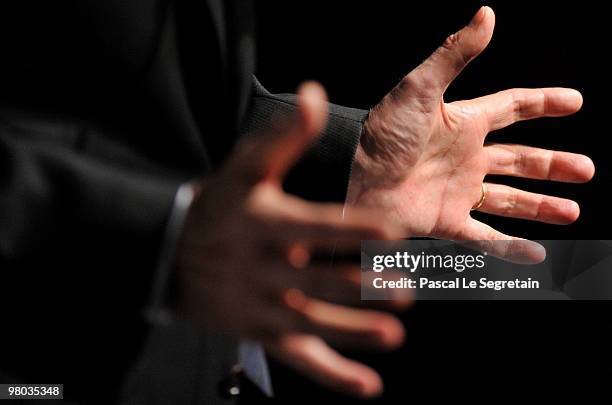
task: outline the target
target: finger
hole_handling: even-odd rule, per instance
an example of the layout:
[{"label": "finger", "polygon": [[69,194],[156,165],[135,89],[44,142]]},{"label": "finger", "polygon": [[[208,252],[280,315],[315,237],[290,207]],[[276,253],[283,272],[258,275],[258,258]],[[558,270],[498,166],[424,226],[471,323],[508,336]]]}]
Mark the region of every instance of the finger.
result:
[{"label": "finger", "polygon": [[388,310],[403,310],[409,307],[413,302],[413,296],[409,290],[392,290],[393,294],[387,294],[380,301],[362,300],[362,295],[370,297],[380,296],[370,283],[362,285],[360,265],[327,265],[323,264],[318,266],[306,265],[300,267],[289,265],[280,261],[276,261],[261,267],[265,267],[262,276],[266,278],[266,283],[270,283],[276,291],[289,288],[297,289],[303,292],[309,297],[331,303],[359,307],[378,308]]},{"label": "finger", "polygon": [[489,174],[514,176],[533,179],[546,180],[574,183],[582,183],[590,181],[594,176],[595,168],[591,159],[585,155],[535,148],[521,145],[501,144],[495,144],[484,147],[489,157]]},{"label": "finger", "polygon": [[536,242],[509,236],[502,233],[481,222],[469,217],[464,227],[457,237],[458,240],[465,241],[473,241],[473,245],[493,256],[512,262],[522,264],[532,264],[539,263],[545,260],[546,252],[543,246]]},{"label": "finger", "polygon": [[468,102],[475,111],[484,111],[488,120],[489,132],[504,128],[516,122],[544,117],[559,117],[573,114],[581,109],[583,102],[582,95],[576,90],[564,88],[544,88],[540,89],[512,89],[475,99]]},{"label": "finger", "polygon": [[276,291],[288,289],[298,289],[310,297],[344,305],[359,305],[361,301],[361,291],[360,268],[356,266],[333,267],[324,265],[314,266],[305,265],[302,269],[280,261],[276,260],[262,266],[262,279]]},{"label": "finger", "polygon": [[579,216],[580,212],[578,204],[571,200],[527,192],[503,185],[491,184],[487,184],[487,197],[483,205],[477,210],[485,213],[513,218],[537,221],[552,224],[565,225],[575,222]]},{"label": "finger", "polygon": [[259,217],[266,219],[261,224],[268,229],[266,233],[281,245],[297,241],[304,242],[312,248],[332,248],[338,251],[360,251],[360,240],[386,240],[400,238],[403,234],[401,229],[395,224],[390,223],[383,215],[373,209],[361,208],[352,208],[346,211],[343,205],[330,203],[326,204],[309,202],[287,194],[280,194],[270,187],[270,195],[260,198],[274,198],[272,202],[256,204],[260,207]]},{"label": "finger", "polygon": [[400,321],[394,316],[384,312],[362,309],[357,309],[325,302],[307,297],[298,290],[290,289],[283,295],[283,302],[293,313],[297,328],[306,333],[315,334],[342,346],[364,348],[374,348],[386,350],[394,349],[400,346],[404,338],[404,330]]},{"label": "finger", "polygon": [[283,336],[281,338],[271,339],[264,342],[267,352],[282,362],[322,385],[338,392],[362,398],[370,398],[378,395],[382,392],[383,384],[381,377],[372,369],[362,364],[344,357],[330,347],[321,338],[311,335],[292,334]]},{"label": "finger", "polygon": [[287,171],[299,158],[305,150],[321,132],[325,125],[327,114],[326,94],[321,85],[315,82],[307,82],[300,86],[297,96],[297,107],[293,115],[281,123],[276,123],[276,127],[262,135],[254,136],[243,142],[231,160],[230,166],[240,175],[245,176],[250,181],[266,180],[280,182]]},{"label": "finger", "polygon": [[468,25],[456,33],[448,37],[442,46],[435,51],[431,56],[404,79],[404,84],[410,87],[405,94],[409,96],[423,98],[440,99],[450,84],[454,80],[470,61],[480,54],[487,46],[492,38],[495,22],[495,16],[493,10],[488,7],[482,7],[474,16]]}]

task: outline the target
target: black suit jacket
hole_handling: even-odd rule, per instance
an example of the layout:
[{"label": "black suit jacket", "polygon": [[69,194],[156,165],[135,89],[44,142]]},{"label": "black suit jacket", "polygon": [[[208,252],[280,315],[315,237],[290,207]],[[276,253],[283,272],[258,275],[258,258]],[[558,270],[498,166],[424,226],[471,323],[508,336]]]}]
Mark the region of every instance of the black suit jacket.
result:
[{"label": "black suit jacket", "polygon": [[[192,344],[199,360],[183,367],[176,352],[188,352],[188,344],[172,337],[173,332],[155,332],[142,320],[169,214],[179,184],[212,171],[228,154],[240,136],[267,127],[272,115],[293,110],[293,95],[271,95],[254,80],[255,40],[251,1],[193,0],[79,0],[63,1],[23,0],[0,5],[0,310],[3,326],[0,341],[0,368],[18,381],[64,383],[66,395],[85,403],[111,403],[117,400],[125,374],[151,343],[161,339],[168,361],[175,359],[177,374],[193,388],[180,401],[221,401],[215,386],[236,360],[234,341],[202,331]],[[288,177],[287,190],[314,200],[343,201],[350,169],[366,112],[330,105],[330,121],[325,132]],[[173,392],[156,370],[157,386],[167,393]]]}]

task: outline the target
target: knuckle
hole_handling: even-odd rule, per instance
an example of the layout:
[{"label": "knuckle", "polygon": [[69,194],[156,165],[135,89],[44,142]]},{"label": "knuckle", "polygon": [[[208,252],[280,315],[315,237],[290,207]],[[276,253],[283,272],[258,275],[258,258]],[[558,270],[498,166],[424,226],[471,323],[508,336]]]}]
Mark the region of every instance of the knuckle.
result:
[{"label": "knuckle", "polygon": [[441,47],[449,50],[455,49],[454,48],[459,45],[460,41],[460,36],[458,32],[450,35],[446,38]]},{"label": "knuckle", "polygon": [[[410,90],[415,88],[419,88],[422,81],[420,71],[417,69],[404,76],[400,82],[399,88],[396,87],[390,94],[394,95],[398,93],[402,95],[402,90]],[[399,92],[396,90],[400,90]]]},{"label": "knuckle", "polygon": [[518,174],[522,174],[525,173],[527,166],[527,161],[528,157],[525,151],[523,150],[517,150],[515,154],[513,164],[513,168],[514,172]]},{"label": "knuckle", "polygon": [[516,211],[517,210],[518,202],[518,193],[515,191],[509,191],[506,197],[506,200],[504,205],[503,212],[506,215],[510,215]]},{"label": "knuckle", "polygon": [[535,220],[540,220],[544,219],[544,214],[542,209],[546,202],[544,197],[542,196],[541,196],[538,201],[535,205],[535,208],[532,217]]},{"label": "knuckle", "polygon": [[536,103],[534,104],[538,107],[536,112],[534,110],[533,114],[541,115],[545,114],[548,109],[548,99],[543,89],[537,89],[535,93],[534,98]]},{"label": "knuckle", "polygon": [[454,58],[458,60],[458,64],[462,66],[470,62],[473,57],[475,56],[476,52],[472,50],[467,49],[463,46],[461,32],[457,32],[447,37],[439,49],[441,51],[450,53]]},{"label": "knuckle", "polygon": [[430,62],[426,61],[423,66],[420,67],[403,78],[401,85],[402,90],[409,92],[412,97],[426,100],[434,98],[437,96],[436,90],[440,85],[440,80],[428,67]]},{"label": "knuckle", "polygon": [[518,91],[514,91],[510,93],[511,103],[512,107],[511,110],[514,116],[512,121],[515,122],[520,121],[522,117],[522,98],[519,93]]}]

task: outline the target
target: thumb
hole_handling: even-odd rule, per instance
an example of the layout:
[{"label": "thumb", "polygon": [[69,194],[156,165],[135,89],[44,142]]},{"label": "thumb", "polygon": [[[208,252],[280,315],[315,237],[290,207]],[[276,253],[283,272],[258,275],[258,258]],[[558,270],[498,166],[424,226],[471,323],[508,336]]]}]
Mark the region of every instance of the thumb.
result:
[{"label": "thumb", "polygon": [[495,24],[495,15],[491,7],[483,6],[476,13],[469,24],[456,33],[448,37],[444,43],[425,61],[405,78],[404,82],[412,88],[405,94],[415,94],[420,97],[435,98],[441,98],[451,83],[468,64],[486,48],[492,37]]},{"label": "thumb", "polygon": [[273,128],[264,133],[250,138],[238,152],[235,161],[242,169],[247,171],[247,177],[255,181],[267,180],[280,182],[286,173],[321,132],[324,128],[327,117],[327,97],[324,89],[318,82],[305,82],[298,88],[296,110],[287,117],[283,117],[281,121],[273,124]]}]

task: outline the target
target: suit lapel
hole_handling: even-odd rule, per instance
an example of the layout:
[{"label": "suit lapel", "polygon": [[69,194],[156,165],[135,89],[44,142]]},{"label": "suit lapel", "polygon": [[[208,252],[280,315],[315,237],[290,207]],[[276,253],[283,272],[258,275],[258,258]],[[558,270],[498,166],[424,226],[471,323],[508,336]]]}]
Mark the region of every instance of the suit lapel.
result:
[{"label": "suit lapel", "polygon": [[144,77],[145,85],[160,108],[166,115],[172,127],[176,129],[176,134],[173,138],[175,142],[183,144],[179,148],[182,152],[182,161],[191,162],[188,166],[195,167],[202,171],[207,171],[211,166],[209,157],[194,116],[189,106],[186,88],[181,69],[177,46],[175,13],[174,6],[170,2],[160,31],[159,42],[156,53],[152,59],[151,64]]},{"label": "suit lapel", "polygon": [[254,55],[253,14],[250,0],[176,0],[169,5],[168,17],[161,35],[159,48],[147,77],[150,86],[155,92],[155,97],[162,105],[182,132],[187,133],[186,140],[189,144],[191,154],[196,153],[205,163],[206,168],[217,165],[233,147],[249,101],[254,67]]},{"label": "suit lapel", "polygon": [[248,106],[255,67],[255,42],[254,13],[252,0],[226,0],[226,21],[231,22],[227,25],[229,73],[230,71],[229,85],[232,96],[232,117],[235,133],[239,130]]},{"label": "suit lapel", "polygon": [[210,13],[210,17],[218,46],[217,52],[219,53],[224,69],[224,71],[227,67],[228,60],[227,49],[228,44],[226,20],[225,13],[224,0],[205,0],[208,6],[208,9]]}]

